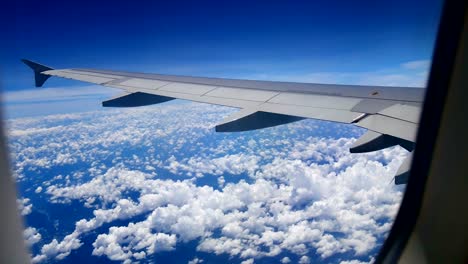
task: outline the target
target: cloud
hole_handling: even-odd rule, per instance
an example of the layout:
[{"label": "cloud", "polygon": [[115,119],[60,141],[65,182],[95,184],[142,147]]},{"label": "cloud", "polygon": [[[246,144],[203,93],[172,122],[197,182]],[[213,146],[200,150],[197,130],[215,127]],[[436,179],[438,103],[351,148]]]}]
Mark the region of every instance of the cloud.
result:
[{"label": "cloud", "polygon": [[[308,191],[304,193],[299,185],[295,187],[296,178],[285,178],[285,185],[281,185],[259,178],[251,184],[242,181],[236,184],[228,183],[221,192],[206,186],[199,187],[188,181],[178,182],[153,179],[151,175],[138,172],[112,168],[106,173],[86,183],[73,187],[56,188],[52,186],[47,192],[57,198],[84,199],[95,196],[109,202],[115,201],[115,206],[109,209],[95,209],[95,219],[77,221],[75,233],[90,232],[105,223],[120,219],[127,219],[146,212],[151,212],[144,221],[121,227],[112,227],[108,234],[100,234],[93,245],[95,255],[106,255],[113,260],[131,259],[142,254],[142,248],[146,255],[158,252],[141,241],[153,241],[160,236],[167,238],[158,250],[172,250],[177,242],[189,241],[202,238],[197,250],[219,254],[225,253],[243,258],[267,256],[274,256],[285,250],[298,254],[304,254],[310,251],[308,245],[312,244],[324,259],[336,253],[351,251],[358,255],[364,254],[376,247],[376,235],[380,234],[382,226],[375,221],[384,217],[391,217],[396,212],[393,205],[398,202],[398,197],[382,197],[389,188],[364,190],[362,185],[346,185],[347,181],[354,181],[362,176],[364,161],[359,159],[348,162],[358,162],[353,169],[344,170],[340,175],[335,175],[329,178],[322,174],[322,181],[331,181],[335,184],[322,184],[317,180],[313,180],[320,186],[325,186],[325,190],[319,194],[312,192],[307,206],[302,210],[293,209],[293,206],[302,204],[305,196],[309,196]],[[126,189],[138,190],[143,193],[136,202],[120,198]],[[304,174],[306,182],[316,177],[305,169],[299,174]],[[384,172],[389,175],[384,179],[372,180],[386,182],[376,186],[385,186],[392,172]],[[212,237],[212,232],[221,228],[222,237]],[[343,238],[338,238],[327,232],[343,233]],[[375,204],[369,199],[369,195],[378,197]],[[390,199],[392,206],[385,205],[385,199]],[[291,167],[286,174],[296,171],[296,167]],[[350,209],[354,207],[359,208],[358,212]]]},{"label": "cloud", "polygon": [[2,94],[2,102],[5,108],[7,118],[29,117],[36,116],[42,116],[54,114],[89,111],[94,110],[106,111],[101,106],[100,102],[104,100],[115,96],[122,93],[119,89],[113,89],[96,85],[88,86],[63,87],[47,88],[41,88],[13,91],[7,91]]},{"label": "cloud", "polygon": [[37,230],[36,228],[32,227],[27,227],[23,232],[23,236],[26,242],[29,246],[31,246],[35,244],[41,240],[42,236]]},{"label": "cloud", "polygon": [[34,262],[39,262],[44,260],[47,258],[54,258],[57,260],[61,260],[68,256],[72,250],[76,249],[82,246],[82,242],[78,238],[78,233],[74,232],[64,237],[62,241],[58,242],[57,239],[54,239],[49,243],[41,247],[41,254],[36,256],[31,260]]},{"label": "cloud", "polygon": [[369,261],[370,262],[365,262],[357,260],[347,260],[343,261],[340,261],[340,264],[362,264],[373,263],[373,260]]},{"label": "cloud", "polygon": [[309,264],[310,262],[310,258],[307,256],[302,256],[299,260],[299,264]]},{"label": "cloud", "polygon": [[246,155],[242,153],[240,154],[228,155],[216,158],[210,160],[206,160],[200,157],[192,157],[188,159],[186,163],[180,163],[174,159],[166,168],[175,174],[182,170],[185,172],[188,172],[201,177],[205,174],[217,175],[221,175],[225,173],[234,174],[240,174],[245,172],[252,174],[258,167],[259,156],[253,155]]},{"label": "cloud", "polygon": [[429,60],[417,60],[413,61],[409,61],[401,64],[401,65],[404,69],[413,70],[428,70],[431,64],[431,61]]},{"label": "cloud", "polygon": [[106,255],[109,259],[122,261],[134,258],[135,259],[140,259],[157,252],[173,250],[176,243],[176,236],[163,233],[159,233],[153,234],[148,226],[144,223],[138,223],[136,224],[130,223],[128,227],[111,227],[108,234],[103,234],[99,235],[93,245],[94,249],[92,254],[97,256]]},{"label": "cloud", "polygon": [[204,262],[203,260],[196,257],[196,258],[193,259],[188,262],[188,264],[199,264]]},{"label": "cloud", "polygon": [[17,199],[17,203],[18,209],[23,216],[30,214],[32,211],[32,204],[30,204],[31,200],[28,198],[23,198],[21,199]]},{"label": "cloud", "polygon": [[119,90],[114,89],[96,85],[91,85],[87,86],[65,87],[43,88],[32,89],[13,91],[7,91],[2,93],[2,97],[3,103],[9,104],[14,103],[16,104],[21,103],[34,103],[47,101],[48,102],[69,100],[80,100],[90,98],[100,97],[105,96],[111,96],[119,93]]},{"label": "cloud", "polygon": [[[307,120],[288,125],[259,131],[227,135],[214,133],[213,125],[233,110],[227,108],[190,103],[134,109],[51,116],[40,118],[25,118],[9,121],[10,145],[13,152],[14,171],[18,181],[23,182],[34,178],[26,175],[48,175],[33,184],[33,190],[43,187],[41,196],[53,203],[80,203],[93,213],[90,217],[74,219],[75,225],[64,237],[38,241],[40,248],[33,260],[63,259],[83,244],[82,237],[100,231],[93,239],[93,254],[122,262],[138,261],[158,252],[175,250],[179,244],[196,241],[196,251],[219,255],[224,254],[247,261],[288,253],[303,257],[313,252],[323,260],[336,255],[366,259],[366,255],[378,247],[385,236],[398,209],[403,189],[388,183],[407,154],[402,148],[396,147],[366,154],[350,154],[348,148],[363,131],[350,126]],[[213,183],[200,184],[200,180]],[[100,228],[110,224],[104,231]]]}]

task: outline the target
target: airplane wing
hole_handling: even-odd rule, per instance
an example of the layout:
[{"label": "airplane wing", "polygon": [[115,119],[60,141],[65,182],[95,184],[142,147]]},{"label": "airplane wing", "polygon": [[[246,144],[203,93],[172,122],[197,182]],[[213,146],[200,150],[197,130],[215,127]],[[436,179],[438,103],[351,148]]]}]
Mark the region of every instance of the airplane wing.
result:
[{"label": "airplane wing", "polygon": [[[34,70],[35,76],[35,85],[40,88],[51,75],[125,90],[123,95],[103,102],[103,107],[131,107],[156,104],[175,99],[182,99],[239,108],[239,111],[227,117],[214,128],[219,132],[230,132],[254,130],[284,124],[308,118],[353,124],[369,130],[353,144],[350,151],[354,153],[368,152],[399,145],[412,152],[414,145],[424,93],[424,89],[419,88],[324,84],[244,80],[139,73],[89,69],[54,69],[29,60],[21,60]],[[395,180],[396,184],[406,183],[412,156],[410,154],[398,171]]]}]

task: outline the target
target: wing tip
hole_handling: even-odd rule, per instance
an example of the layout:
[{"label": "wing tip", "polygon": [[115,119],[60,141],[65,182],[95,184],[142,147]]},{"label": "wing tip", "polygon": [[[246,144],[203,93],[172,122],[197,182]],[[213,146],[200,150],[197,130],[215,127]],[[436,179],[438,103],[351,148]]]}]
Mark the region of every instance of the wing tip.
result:
[{"label": "wing tip", "polygon": [[33,61],[26,59],[22,58],[21,61],[33,70],[35,75],[35,86],[38,87],[42,87],[45,82],[51,76],[47,75],[41,73],[49,70],[53,70],[53,68],[49,67]]}]

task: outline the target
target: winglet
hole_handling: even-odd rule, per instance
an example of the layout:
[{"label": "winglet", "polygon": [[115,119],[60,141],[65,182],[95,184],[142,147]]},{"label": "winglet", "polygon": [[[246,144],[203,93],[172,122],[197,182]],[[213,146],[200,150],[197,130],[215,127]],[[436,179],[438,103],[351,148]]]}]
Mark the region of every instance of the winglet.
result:
[{"label": "winglet", "polygon": [[48,67],[32,61],[26,59],[22,59],[21,61],[31,68],[34,72],[35,76],[35,86],[37,87],[41,87],[50,76],[48,75],[42,74],[42,72],[50,70],[53,70],[53,68]]}]

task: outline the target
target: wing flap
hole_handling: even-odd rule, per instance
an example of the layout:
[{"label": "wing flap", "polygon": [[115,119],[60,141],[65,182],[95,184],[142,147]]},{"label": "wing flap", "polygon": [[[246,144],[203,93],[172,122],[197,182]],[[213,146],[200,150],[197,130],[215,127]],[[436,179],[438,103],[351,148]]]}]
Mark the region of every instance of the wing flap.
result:
[{"label": "wing flap", "polygon": [[399,102],[391,100],[368,99],[363,99],[358,103],[351,108],[350,110],[356,112],[360,112],[370,114],[375,114],[382,110],[391,106]]},{"label": "wing flap", "polygon": [[399,119],[414,123],[418,123],[421,109],[420,106],[410,105],[399,104],[395,104],[391,106],[380,111],[379,110],[379,114]]},{"label": "wing flap", "polygon": [[327,108],[321,108],[304,106],[300,106],[291,104],[281,104],[265,103],[259,106],[260,111],[297,116],[307,118],[331,121],[343,123],[351,123],[353,120],[361,115],[361,113],[357,113],[344,110],[335,109]]},{"label": "wing flap", "polygon": [[362,119],[355,124],[361,127],[383,134],[391,135],[408,141],[415,142],[416,133],[418,124],[403,120],[381,115],[377,114],[375,115],[370,115]]}]

